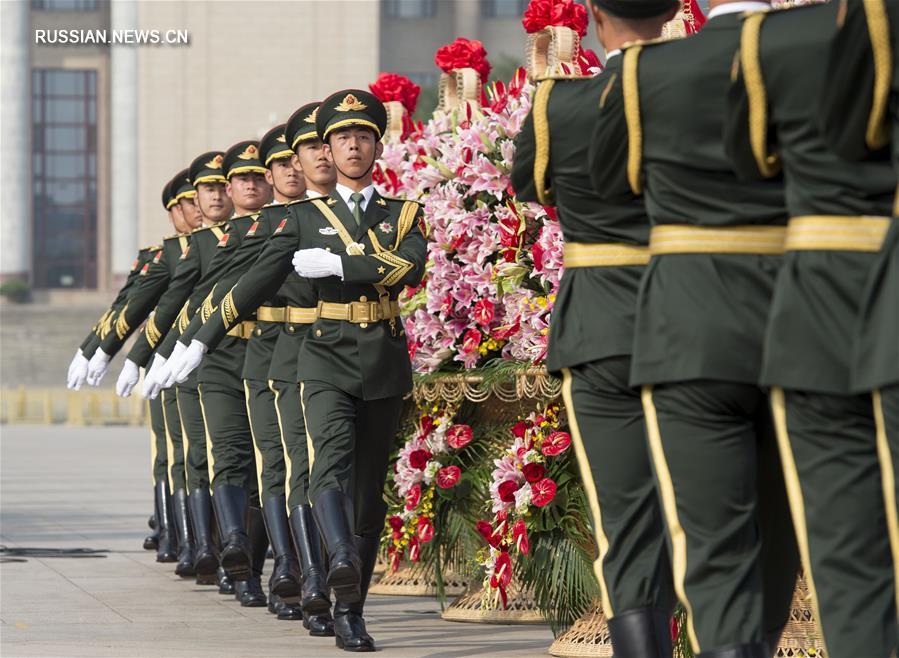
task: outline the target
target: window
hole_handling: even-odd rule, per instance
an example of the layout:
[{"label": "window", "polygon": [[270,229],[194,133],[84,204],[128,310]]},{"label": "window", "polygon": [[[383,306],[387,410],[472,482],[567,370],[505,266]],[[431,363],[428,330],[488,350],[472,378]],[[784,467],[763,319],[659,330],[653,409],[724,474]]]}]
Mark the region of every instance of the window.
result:
[{"label": "window", "polygon": [[36,288],[97,287],[97,217],[96,170],[97,128],[94,108],[96,104],[96,70],[34,69],[32,82],[33,130],[32,146],[33,164],[33,253]]},{"label": "window", "polygon": [[386,17],[397,18],[424,18],[436,16],[436,0],[384,0],[384,9]]},{"label": "window", "polygon": [[518,18],[522,17],[528,4],[528,0],[482,0],[481,7],[483,16],[501,18]]},{"label": "window", "polygon": [[37,10],[60,11],[94,11],[98,9],[98,4],[97,0],[32,0],[31,5],[33,9]]}]

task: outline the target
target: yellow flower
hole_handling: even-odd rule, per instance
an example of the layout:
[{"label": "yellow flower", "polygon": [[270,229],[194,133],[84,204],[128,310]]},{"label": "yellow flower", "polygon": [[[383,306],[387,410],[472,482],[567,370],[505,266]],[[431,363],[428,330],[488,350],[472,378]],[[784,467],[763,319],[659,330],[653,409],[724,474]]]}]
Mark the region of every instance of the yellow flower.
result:
[{"label": "yellow flower", "polygon": [[545,308],[547,307],[548,301],[547,303],[547,298],[544,296],[540,296],[535,299],[535,301],[540,307]]}]

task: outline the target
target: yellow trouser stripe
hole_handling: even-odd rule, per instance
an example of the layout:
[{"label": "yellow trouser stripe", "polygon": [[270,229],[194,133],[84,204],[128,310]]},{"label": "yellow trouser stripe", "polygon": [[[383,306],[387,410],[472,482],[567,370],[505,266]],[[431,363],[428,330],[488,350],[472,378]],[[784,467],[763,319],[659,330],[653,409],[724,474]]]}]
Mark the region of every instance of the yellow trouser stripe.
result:
[{"label": "yellow trouser stripe", "polygon": [[212,447],[212,440],[208,425],[207,416],[203,402],[202,386],[198,384],[198,394],[206,439],[206,446],[209,481],[209,487],[211,493],[215,475],[214,464],[214,457]]},{"label": "yellow trouser stripe", "polygon": [[284,452],[285,462],[286,467],[285,472],[285,500],[288,516],[290,511],[290,506],[289,502],[291,489],[292,463],[286,443],[286,439],[279,405],[280,401],[280,392],[274,385],[274,380],[268,380],[268,384],[275,397],[275,409],[281,438],[282,448]]},{"label": "yellow trouser stripe", "polygon": [[147,404],[147,410],[146,414],[148,421],[148,426],[151,438],[151,449],[150,453],[151,467],[151,476],[154,486],[156,486],[155,463],[157,456],[156,434],[153,428],[152,417],[150,406],[150,402],[148,399]]},{"label": "yellow trouser stripe", "polygon": [[578,465],[585,491],[594,519],[594,531],[599,551],[598,556],[594,564],[594,571],[600,585],[603,610],[607,617],[611,619],[614,615],[611,599],[603,572],[603,562],[609,550],[609,541],[603,530],[601,510],[597,491],[577,420],[572,394],[572,377],[569,369],[564,367],[562,394],[566,407],[569,426],[573,440]]},{"label": "yellow trouser stripe", "polygon": [[175,491],[173,475],[174,453],[174,446],[168,424],[165,400],[166,391],[160,391],[161,403],[166,439],[167,467],[169,487],[170,493],[173,495]]},{"label": "yellow trouser stripe", "polygon": [[179,421],[182,433],[182,445],[184,457],[185,479],[185,489],[189,495],[190,489],[189,483],[188,472],[189,437],[183,419],[183,415],[180,404],[180,397],[177,393],[177,388],[175,388],[176,400],[176,405],[178,409],[179,417]]},{"label": "yellow trouser stripe", "polygon": [[[771,402],[776,433],[785,479],[786,488],[801,558],[811,598],[813,610],[819,626],[823,630],[824,624],[819,611],[818,601],[811,564],[804,501],[800,480],[788,434],[784,392],[782,388],[774,387],[771,392]],[[826,638],[822,636],[825,655],[829,655],[826,645]]]},{"label": "yellow trouser stripe", "polygon": [[893,560],[894,576],[894,593],[896,597],[897,610],[899,610],[899,515],[897,515],[897,502],[895,490],[895,477],[893,461],[887,435],[885,419],[882,406],[882,398],[879,390],[875,390],[872,394],[876,432],[877,451],[880,464],[888,531]]},{"label": "yellow trouser stripe", "polygon": [[247,380],[243,380],[245,395],[245,403],[248,416],[248,420],[255,457],[255,462],[260,503],[264,506],[264,501],[262,481],[263,466],[262,455],[259,449],[253,426],[250,399],[250,390]]},{"label": "yellow trouser stripe", "polygon": [[310,481],[310,487],[311,485],[311,475],[314,462],[314,446],[306,415],[304,396],[304,382],[300,382],[300,401],[304,422],[306,433],[307,450],[308,454]]},{"label": "yellow trouser stripe", "polygon": [[653,402],[651,386],[644,386],[641,395],[645,417],[649,444],[659,486],[664,511],[672,545],[672,567],[674,588],[686,611],[687,617],[687,632],[694,654],[700,653],[701,649],[695,629],[693,610],[685,591],[685,584],[687,565],[687,556],[686,535],[679,519],[673,482],[665,456],[655,407]]}]

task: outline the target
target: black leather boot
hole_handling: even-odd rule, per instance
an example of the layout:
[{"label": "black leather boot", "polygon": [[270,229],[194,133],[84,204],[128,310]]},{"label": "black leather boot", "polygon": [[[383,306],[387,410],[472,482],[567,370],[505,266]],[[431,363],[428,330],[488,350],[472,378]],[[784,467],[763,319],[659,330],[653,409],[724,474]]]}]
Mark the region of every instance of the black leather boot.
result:
[{"label": "black leather boot", "polygon": [[219,594],[224,595],[234,595],[236,589],[234,583],[230,578],[227,573],[222,567],[218,567],[216,571],[216,576]]},{"label": "black leather boot", "polygon": [[236,593],[242,607],[266,607],[267,600],[261,584],[261,578],[268,546],[268,542],[262,510],[257,507],[249,507],[247,515],[247,526],[251,551],[251,575],[244,581],[239,581]]},{"label": "black leather boot", "polygon": [[696,658],[769,658],[768,646],[765,642],[751,643],[737,644],[710,650],[699,653]]},{"label": "black leather boot", "polygon": [[374,639],[368,634],[363,616],[364,605],[377,557],[379,545],[379,537],[364,537],[356,535],[355,542],[362,560],[361,569],[361,594],[360,601],[353,603],[346,603],[339,599],[334,609],[334,625],[337,647],[350,652],[371,652],[376,650]]},{"label": "black leather boot", "polygon": [[274,563],[269,582],[269,592],[279,597],[294,598],[300,597],[300,577],[299,566],[295,557],[291,543],[290,532],[286,510],[286,502],[285,495],[270,498],[264,502],[262,511],[264,516],[266,528],[274,557]]},{"label": "black leather boot", "polygon": [[156,506],[158,511],[157,518],[157,524],[159,531],[159,537],[156,561],[165,563],[178,561],[176,552],[177,540],[174,528],[174,522],[169,491],[167,482],[164,480],[157,483],[155,489]]},{"label": "black leather boot", "polygon": [[328,490],[319,495],[313,505],[313,513],[319,529],[325,542],[330,559],[326,584],[334,590],[337,598],[346,603],[355,603],[361,601],[360,578],[361,560],[353,537],[353,504],[350,498],[338,490]]},{"label": "black leather boot", "polygon": [[174,517],[178,540],[178,563],[175,569],[176,576],[184,577],[193,577],[195,573],[194,566],[195,552],[188,505],[188,498],[186,490],[182,488],[177,490],[172,497]]},{"label": "black leather boot", "polygon": [[268,599],[268,610],[271,614],[275,614],[279,620],[299,621],[303,619],[303,614],[300,606],[296,603],[289,603],[276,594],[270,591]]},{"label": "black leather boot", "polygon": [[222,545],[220,556],[220,563],[232,580],[245,580],[250,577],[251,565],[251,551],[245,523],[248,508],[246,491],[242,487],[231,485],[219,485],[214,489],[212,497],[220,533]]},{"label": "black leather boot", "polygon": [[321,546],[321,539],[310,506],[302,505],[291,510],[290,517],[291,530],[300,558],[302,573],[302,582],[301,605],[307,616],[313,617],[330,612],[331,602],[329,598]]},{"label": "black leather boot", "polygon": [[152,532],[144,539],[143,546],[144,550],[150,550],[155,551],[158,547],[159,532],[156,517],[155,489],[154,491],[154,512],[148,519],[148,525]]},{"label": "black leather boot", "polygon": [[663,611],[648,607],[629,610],[617,614],[607,621],[615,658],[672,658],[672,644],[669,618]]},{"label": "black leather boot", "polygon": [[330,611],[322,614],[313,615],[303,612],[303,627],[309,631],[309,635],[315,637],[335,637],[334,621]]},{"label": "black leather boot", "polygon": [[216,573],[219,567],[219,562],[215,552],[215,545],[212,528],[212,503],[208,488],[202,487],[189,494],[188,499],[189,512],[195,544],[195,555],[194,566],[197,584],[206,585],[215,585],[218,581]]},{"label": "black leather boot", "polygon": [[248,580],[235,581],[235,596],[242,607],[265,607],[267,604],[267,600],[261,584],[261,578],[257,576],[251,576]]}]

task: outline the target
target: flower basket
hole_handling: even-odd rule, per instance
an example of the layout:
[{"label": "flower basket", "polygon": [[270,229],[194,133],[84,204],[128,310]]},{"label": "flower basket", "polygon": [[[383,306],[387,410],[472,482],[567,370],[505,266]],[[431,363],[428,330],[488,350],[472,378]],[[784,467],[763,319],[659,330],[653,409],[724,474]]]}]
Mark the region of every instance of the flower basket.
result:
[{"label": "flower basket", "polygon": [[569,630],[558,636],[549,649],[549,653],[554,656],[567,657],[577,657],[586,656],[598,658],[607,658],[613,656],[612,645],[606,619],[600,604],[596,602],[592,608],[575,622]]},{"label": "flower basket", "polygon": [[442,585],[437,579],[433,568],[428,566],[406,565],[391,573],[388,566],[378,583],[370,587],[369,592],[373,594],[399,596],[436,596],[441,586],[447,596],[457,596],[465,592],[469,584],[465,578],[451,573],[442,574]]},{"label": "flower basket", "polygon": [[473,623],[502,624],[545,624],[545,614],[539,610],[532,592],[522,588],[517,584],[513,584],[509,589],[506,607],[484,607],[484,589],[480,584],[468,590],[452,603],[442,614],[443,619],[449,621]]}]

